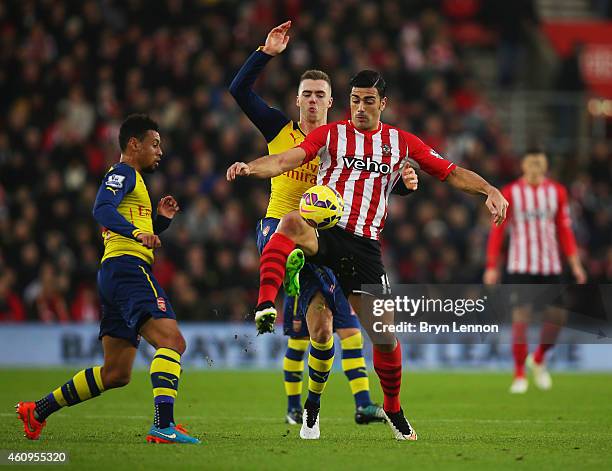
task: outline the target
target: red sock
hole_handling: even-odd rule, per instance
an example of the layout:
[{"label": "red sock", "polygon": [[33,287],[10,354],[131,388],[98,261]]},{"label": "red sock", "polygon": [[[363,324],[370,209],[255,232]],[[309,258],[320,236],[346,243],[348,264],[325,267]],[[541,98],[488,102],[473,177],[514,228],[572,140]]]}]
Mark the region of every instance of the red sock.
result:
[{"label": "red sock", "polygon": [[260,283],[258,305],[266,301],[274,302],[285,275],[287,257],[291,251],[295,248],[295,243],[288,237],[279,233],[274,233],[263,250],[260,260]]},{"label": "red sock", "polygon": [[401,407],[399,394],[400,394],[402,374],[402,357],[400,343],[398,341],[395,349],[391,352],[382,352],[373,347],[373,361],[375,370],[379,378],[384,395],[384,403],[383,407],[385,411],[392,412],[399,412]]},{"label": "red sock", "polygon": [[542,327],[540,335],[540,343],[535,352],[534,353],[534,362],[538,364],[543,363],[545,354],[550,348],[554,346],[559,333],[561,329],[560,325],[545,322]]},{"label": "red sock", "polygon": [[515,367],[515,377],[525,377],[525,361],[528,353],[527,334],[526,336],[527,328],[527,324],[522,322],[514,322],[512,325],[512,349]]}]

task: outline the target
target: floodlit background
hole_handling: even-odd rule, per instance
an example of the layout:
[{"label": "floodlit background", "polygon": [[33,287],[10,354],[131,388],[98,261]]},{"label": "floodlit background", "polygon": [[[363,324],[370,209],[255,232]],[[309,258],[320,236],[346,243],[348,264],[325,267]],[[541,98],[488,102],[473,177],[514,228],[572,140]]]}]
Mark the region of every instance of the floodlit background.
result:
[{"label": "floodlit background", "polygon": [[[256,301],[259,267],[253,231],[267,204],[268,183],[244,179],[231,186],[224,180],[225,169],[235,160],[249,160],[266,153],[265,141],[226,92],[234,73],[274,26],[290,18],[293,22],[288,50],[270,62],[255,88],[271,104],[297,119],[294,102],[299,76],[306,68],[321,68],[332,76],[334,101],[330,121],[347,117],[349,76],[363,68],[378,68],[388,81],[389,106],[382,116],[385,121],[411,131],[454,162],[479,172],[497,186],[517,178],[520,153],[535,143],[548,150],[552,175],[569,187],[575,231],[590,281],[606,283],[612,279],[612,2],[605,0],[575,0],[303,1],[115,1],[109,0],[74,2],[43,0],[0,2],[0,322],[41,323],[30,327],[47,346],[40,345],[41,358],[25,357],[24,363],[86,362],[100,357],[95,339],[100,312],[95,283],[102,246],[100,230],[90,213],[104,171],[119,159],[118,126],[130,112],[147,112],[159,121],[165,154],[161,167],[147,182],[153,201],[168,193],[178,198],[182,211],[162,238],[164,247],[156,252],[155,275],[169,295],[180,320],[220,322],[218,336],[196,325],[187,328],[188,344],[210,349],[197,358],[218,355],[214,341],[233,346],[234,332],[254,332],[253,325],[239,326]],[[465,196],[423,174],[417,194],[393,200],[384,234],[384,248],[391,280],[396,283],[479,282],[482,276],[489,219],[479,199]],[[560,355],[570,368],[592,366],[582,345]],[[249,339],[236,350],[237,366],[260,365],[246,356]],[[20,326],[0,326],[2,338],[20,343]],[[283,356],[282,339],[270,342],[268,362]],[[488,365],[487,355],[482,360],[452,360],[450,365]],[[4,355],[0,363],[12,363],[16,358]],[[422,366],[450,366],[435,360]]]}]

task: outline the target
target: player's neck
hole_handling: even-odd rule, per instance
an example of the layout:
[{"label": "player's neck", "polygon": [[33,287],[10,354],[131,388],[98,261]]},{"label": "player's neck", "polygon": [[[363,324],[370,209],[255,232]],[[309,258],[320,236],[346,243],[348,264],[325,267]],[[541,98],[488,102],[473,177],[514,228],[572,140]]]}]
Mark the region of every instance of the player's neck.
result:
[{"label": "player's neck", "polygon": [[141,170],[139,166],[135,163],[135,159],[132,156],[128,155],[121,154],[120,161],[122,163],[124,163],[130,166],[135,169],[138,173],[141,173]]},{"label": "player's neck", "polygon": [[380,127],[380,120],[376,121],[376,123],[371,127],[367,129],[359,128],[352,119],[350,120],[349,121],[351,125],[351,126],[360,132],[365,133],[371,133],[377,131]]},{"label": "player's neck", "polygon": [[318,121],[312,121],[312,122],[302,119],[301,118],[298,124],[301,130],[307,135],[312,131],[323,125],[327,124],[327,120],[323,119]]},{"label": "player's neck", "polygon": [[526,182],[530,185],[534,186],[538,186],[543,183],[545,179],[545,175],[525,175],[524,178]]}]

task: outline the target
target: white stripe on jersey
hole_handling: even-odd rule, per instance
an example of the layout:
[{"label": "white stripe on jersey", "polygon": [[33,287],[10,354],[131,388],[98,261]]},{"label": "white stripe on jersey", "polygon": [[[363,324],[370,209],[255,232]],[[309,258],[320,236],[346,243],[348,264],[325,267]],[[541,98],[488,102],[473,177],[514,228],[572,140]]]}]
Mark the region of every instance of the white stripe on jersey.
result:
[{"label": "white stripe on jersey", "polygon": [[528,231],[529,253],[529,273],[536,274],[540,271],[538,266],[540,254],[538,245],[537,222],[535,215],[535,198],[533,190],[530,185],[524,185],[523,190],[525,197],[525,207]]},{"label": "white stripe on jersey", "polygon": [[[368,211],[370,207],[374,189],[374,175],[370,174],[364,183],[364,191],[361,204],[362,208],[356,221],[355,232],[357,234],[363,234]],[[375,133],[372,138],[373,143],[372,150],[372,159],[382,163],[382,138],[381,133]],[[362,209],[367,208],[366,210]]]},{"label": "white stripe on jersey", "polygon": [[558,196],[557,191],[554,185],[548,185],[548,197],[550,212],[550,217],[548,218],[549,232],[552,243],[550,244],[555,246],[551,251],[552,259],[552,272],[559,275],[562,271],[562,268],[556,231],[555,216],[558,209]]},{"label": "white stripe on jersey", "polygon": [[[372,224],[372,237],[378,239],[379,237],[380,228],[384,222],[386,217],[386,203],[390,196],[393,186],[389,184],[392,180],[394,183],[397,179],[398,173],[395,172],[391,174],[385,175],[382,179],[381,195],[384,194],[384,198],[380,197],[374,218]],[[391,160],[390,164],[393,169],[394,162],[398,162],[400,159],[399,132],[393,128],[389,128],[389,139],[391,150]],[[407,150],[405,154],[409,155],[409,150]]]},{"label": "white stripe on jersey", "polygon": [[[329,161],[334,167],[329,181],[328,186],[335,189],[335,185],[339,177],[342,170],[342,166],[338,165],[338,162],[345,153],[346,147],[346,125],[337,125],[337,131],[338,135],[336,156],[330,155]],[[319,170],[318,184],[323,184],[321,176],[324,175],[324,171]],[[328,135],[328,139],[331,137],[331,131]],[[328,140],[327,150],[330,144]],[[346,203],[345,205],[345,212],[346,210]]]},{"label": "white stripe on jersey", "polygon": [[550,263],[551,259],[550,254],[553,247],[549,238],[550,236],[548,227],[549,215],[549,211],[547,203],[546,192],[544,185],[541,185],[537,188],[536,193],[537,205],[544,217],[538,217],[537,223],[541,250],[541,258],[542,262],[541,267],[541,273],[544,275],[549,275],[551,271]]},{"label": "white stripe on jersey", "polygon": [[317,184],[321,186],[323,177],[332,164],[332,157],[329,151],[329,146],[331,138],[331,132],[328,132],[327,136],[326,145],[323,151],[319,154],[320,160],[320,165],[319,170],[317,176]]},{"label": "white stripe on jersey", "polygon": [[512,189],[513,201],[514,206],[513,211],[516,227],[516,249],[518,252],[518,259],[514,266],[511,266],[509,271],[512,273],[527,273],[527,243],[525,225],[526,225],[525,221],[523,200],[523,196],[519,185],[513,185]]},{"label": "white stripe on jersey", "polygon": [[547,275],[553,275],[562,273],[562,268],[555,216],[558,208],[558,191],[554,182],[546,181],[534,189],[533,187],[519,180],[511,185],[510,189],[512,194],[512,211],[509,248],[507,266],[508,273],[523,273]]},{"label": "white stripe on jersey", "polygon": [[[348,223],[353,204],[355,184],[359,179],[362,172],[359,170],[352,169],[350,172],[346,180],[344,191],[344,202],[345,204],[343,214],[337,225],[342,228],[346,228]],[[361,133],[355,132],[355,148],[354,155],[350,157],[364,156],[364,142],[365,136]],[[338,158],[340,159],[345,155],[338,152]]]}]

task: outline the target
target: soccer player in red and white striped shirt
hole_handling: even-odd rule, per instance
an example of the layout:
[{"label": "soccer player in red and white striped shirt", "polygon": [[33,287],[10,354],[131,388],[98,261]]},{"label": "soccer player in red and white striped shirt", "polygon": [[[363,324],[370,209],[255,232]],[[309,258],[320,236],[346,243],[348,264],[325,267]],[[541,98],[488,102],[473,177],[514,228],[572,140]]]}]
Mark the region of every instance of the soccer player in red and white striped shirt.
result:
[{"label": "soccer player in red and white striped shirt", "polygon": [[[487,266],[484,276],[484,284],[494,284],[500,281],[499,260],[506,232],[509,232],[509,246],[506,267],[507,274],[506,282],[516,284],[553,284],[561,282],[563,269],[561,261],[562,251],[578,284],[586,283],[586,275],[579,258],[569,212],[567,190],[559,183],[546,177],[548,165],[546,155],[538,150],[528,150],[522,160],[523,176],[504,187],[501,192],[510,203],[507,220],[502,224],[492,227],[487,248]],[[564,312],[555,306],[547,308],[542,326],[540,342],[532,357],[528,358],[528,347],[526,335],[531,306],[525,302],[519,302],[513,310],[512,346],[515,368],[510,393],[525,393],[529,385],[524,372],[526,360],[532,368],[536,385],[542,389],[550,389],[552,382],[544,363],[545,354],[554,344],[564,320]]]},{"label": "soccer player in red and white striped shirt", "polygon": [[[382,260],[379,238],[386,218],[388,197],[395,184],[399,179],[409,157],[417,162],[424,171],[466,192],[485,195],[487,206],[498,224],[504,220],[508,203],[499,191],[475,173],[457,166],[442,157],[415,136],[400,129],[380,122],[380,116],[387,103],[384,78],[377,72],[365,69],[352,78],[350,99],[351,119],[324,125],[311,132],[299,146],[274,156],[265,156],[248,163],[237,162],[228,169],[227,177],[230,181],[239,176],[251,176],[259,178],[271,178],[311,160],[318,154],[321,160],[317,183],[326,185],[341,193],[345,203],[343,216],[335,227],[318,233],[302,219],[297,211],[289,213],[282,218],[276,233],[270,240],[261,256],[259,304],[256,309],[256,321],[261,325],[262,319],[274,320],[276,313],[273,302],[284,277],[287,256],[298,245],[309,257],[330,268],[336,273],[343,289],[366,329],[373,319],[361,313],[361,286],[365,284],[382,286],[384,293],[388,283]],[[392,332],[374,340],[374,368],[380,379],[384,395],[384,409],[395,438],[399,440],[416,440],[416,434],[403,414],[399,398],[401,382],[402,363],[400,346]]]}]

